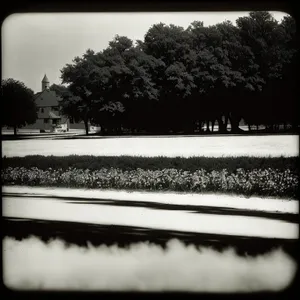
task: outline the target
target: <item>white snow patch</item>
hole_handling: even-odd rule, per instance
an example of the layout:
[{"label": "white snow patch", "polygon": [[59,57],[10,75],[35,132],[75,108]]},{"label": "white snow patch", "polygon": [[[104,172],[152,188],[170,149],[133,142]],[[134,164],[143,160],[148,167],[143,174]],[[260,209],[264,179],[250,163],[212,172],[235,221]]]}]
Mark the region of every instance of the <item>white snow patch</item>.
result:
[{"label": "white snow patch", "polygon": [[193,205],[245,209],[268,212],[290,213],[297,214],[299,213],[299,203],[297,200],[273,198],[269,197],[250,197],[220,194],[208,194],[186,193],[154,192],[134,192],[112,190],[88,189],[54,188],[37,187],[15,186],[2,186],[2,192],[5,197],[5,193],[12,193],[34,195],[45,196],[68,197],[73,197],[91,199],[97,203],[97,199],[107,199],[118,200],[135,201],[154,202],[166,204],[189,205]]},{"label": "white snow patch", "polygon": [[65,156],[73,154],[80,155],[113,156],[127,155],[132,156],[166,156],[173,157],[180,156],[184,157],[201,156],[213,157],[228,156],[271,156],[275,157],[282,156],[299,156],[298,142],[299,137],[296,135],[272,135],[268,136],[222,136],[215,137],[211,136],[205,137],[176,137],[172,138],[156,137],[119,138],[87,139],[53,140],[24,140],[2,141],[2,156],[8,156],[45,155]]},{"label": "white snow patch", "polygon": [[10,196],[3,196],[2,209],[4,217],[21,218],[67,221],[110,225],[108,224],[142,227],[157,229],[173,230],[204,233],[265,237],[293,239],[298,238],[299,230],[298,224],[291,223],[283,221],[268,219],[257,217],[237,216],[191,213],[188,211],[176,211],[162,210],[139,207],[125,207],[91,204],[83,204],[67,203],[63,201],[41,198],[22,198]]}]

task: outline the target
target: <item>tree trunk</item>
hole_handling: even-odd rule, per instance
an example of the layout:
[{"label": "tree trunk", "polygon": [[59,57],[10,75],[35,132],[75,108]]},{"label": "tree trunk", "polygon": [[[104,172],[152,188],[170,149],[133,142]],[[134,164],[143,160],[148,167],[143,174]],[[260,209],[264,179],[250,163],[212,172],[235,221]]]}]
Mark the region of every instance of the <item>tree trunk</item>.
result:
[{"label": "tree trunk", "polygon": [[298,133],[299,129],[298,131],[298,126],[297,122],[292,122],[292,130],[294,133]]},{"label": "tree trunk", "polygon": [[229,117],[227,113],[225,116],[225,130],[227,133],[227,129],[229,118]]},{"label": "tree trunk", "polygon": [[215,121],[217,120],[213,120],[212,123],[212,133],[214,131]]},{"label": "tree trunk", "polygon": [[204,124],[204,122],[203,121],[199,121],[199,133],[202,133],[203,131],[202,127]]},{"label": "tree trunk", "polygon": [[217,120],[219,128],[219,132],[222,133],[226,133],[227,131],[227,129],[224,123],[223,122],[222,117],[219,117]]},{"label": "tree trunk", "polygon": [[89,132],[88,124],[88,120],[84,120],[85,130],[87,136]]},{"label": "tree trunk", "polygon": [[208,119],[206,122],[207,129],[206,127],[206,132],[210,132],[209,125],[210,121]]},{"label": "tree trunk", "polygon": [[273,132],[274,130],[274,126],[275,125],[271,124],[269,126],[269,132]]},{"label": "tree trunk", "polygon": [[239,120],[233,116],[229,117],[230,119],[231,127],[231,131],[232,133],[236,133],[240,132],[239,124]]},{"label": "tree trunk", "polygon": [[18,135],[17,134],[17,126],[15,124],[14,129],[14,136]]}]

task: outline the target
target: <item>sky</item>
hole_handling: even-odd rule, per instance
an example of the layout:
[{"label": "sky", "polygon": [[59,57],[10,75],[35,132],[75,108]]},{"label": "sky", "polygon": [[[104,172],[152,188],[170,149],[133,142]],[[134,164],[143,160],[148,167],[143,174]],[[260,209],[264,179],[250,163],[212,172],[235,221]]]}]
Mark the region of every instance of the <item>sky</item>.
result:
[{"label": "sky", "polygon": [[[5,19],[2,25],[2,79],[11,78],[21,81],[35,92],[41,91],[41,81],[46,73],[51,85],[52,83],[61,84],[60,71],[67,63],[71,63],[75,56],[82,56],[88,48],[98,52],[106,48],[108,44],[117,34],[126,36],[134,41],[138,39],[143,40],[146,33],[152,25],[162,22],[168,25],[173,24],[186,28],[194,21],[203,21],[205,26],[213,25],[228,20],[234,23],[237,18],[248,15],[248,12],[197,12],[141,13],[32,13],[12,14]],[[274,18],[279,21],[287,14],[282,12],[271,12]]]}]

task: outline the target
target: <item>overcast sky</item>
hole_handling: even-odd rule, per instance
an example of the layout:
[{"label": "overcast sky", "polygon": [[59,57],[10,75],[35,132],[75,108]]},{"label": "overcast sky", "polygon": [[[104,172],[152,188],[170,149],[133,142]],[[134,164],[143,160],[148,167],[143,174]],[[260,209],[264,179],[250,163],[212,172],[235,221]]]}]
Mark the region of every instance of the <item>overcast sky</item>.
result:
[{"label": "overcast sky", "polygon": [[[143,39],[145,34],[152,25],[160,22],[178,25],[186,28],[193,21],[203,21],[205,26],[216,24],[226,20],[234,22],[238,17],[248,15],[248,12],[215,12],[207,13],[203,12],[181,13],[169,13],[84,13],[80,14],[70,13],[49,13],[13,14],[6,19],[2,26],[2,75],[3,79],[12,78],[23,82],[35,92],[41,91],[41,81],[45,73],[49,79],[50,83],[60,84],[60,70],[76,56],[80,56],[89,48],[97,52],[102,50],[108,46],[108,42],[112,40],[116,34],[126,36],[132,40]],[[287,14],[280,12],[272,12],[273,17],[279,21]]]}]

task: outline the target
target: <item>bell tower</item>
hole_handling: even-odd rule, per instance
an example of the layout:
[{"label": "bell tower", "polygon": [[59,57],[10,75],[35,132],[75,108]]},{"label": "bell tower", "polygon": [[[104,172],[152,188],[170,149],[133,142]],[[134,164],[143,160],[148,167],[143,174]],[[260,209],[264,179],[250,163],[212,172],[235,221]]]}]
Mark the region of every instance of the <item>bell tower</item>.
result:
[{"label": "bell tower", "polygon": [[49,84],[50,84],[48,79],[46,75],[46,73],[42,81],[42,91],[46,90],[44,89],[49,89]]}]

